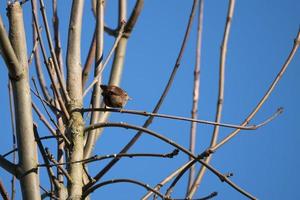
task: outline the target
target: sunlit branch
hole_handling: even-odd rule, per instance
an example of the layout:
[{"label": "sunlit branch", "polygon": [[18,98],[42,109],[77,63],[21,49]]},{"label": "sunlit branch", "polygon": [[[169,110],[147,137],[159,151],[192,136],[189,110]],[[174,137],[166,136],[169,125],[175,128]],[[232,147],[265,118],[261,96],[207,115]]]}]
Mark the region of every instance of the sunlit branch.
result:
[{"label": "sunlit branch", "polygon": [[[192,105],[191,118],[196,119],[198,118],[198,105],[200,93],[200,83],[201,53],[202,38],[203,26],[203,14],[204,0],[200,0],[199,3],[198,19],[197,32],[197,39],[196,54],[195,56],[196,58],[194,70],[194,81],[193,90]],[[196,138],[197,130],[197,125],[196,121],[191,123],[190,132],[190,142],[189,146],[191,153],[195,153]],[[190,188],[194,179],[195,175],[195,169],[192,165],[189,171],[189,172],[187,188],[187,193]]]},{"label": "sunlit branch", "polygon": [[[41,49],[45,65],[50,79],[55,93],[58,99],[59,104],[64,114],[67,119],[69,118],[69,114],[67,110],[64,102],[62,98],[59,90],[59,86],[56,84],[54,75],[51,72],[50,66],[51,64],[48,60],[45,47],[43,42],[42,37],[39,31],[36,31],[36,32],[38,36],[39,42]],[[37,19],[36,6],[33,1],[34,0],[31,0],[32,10],[32,14],[35,27],[36,30],[40,29],[39,28],[38,22]]]},{"label": "sunlit branch", "polygon": [[[99,70],[97,74],[97,75],[92,82],[85,90],[83,94],[83,97],[86,96],[86,95],[91,88],[99,81],[99,79],[101,76],[104,69],[108,63],[116,48],[123,34],[124,29],[125,25],[125,21],[121,26],[117,37],[116,38],[114,43],[108,54],[103,63],[102,67],[97,70]],[[99,66],[95,67],[98,68],[98,67]]]},{"label": "sunlit branch", "polygon": [[[224,98],[225,76],[225,67],[227,55],[227,48],[231,26],[231,24],[234,12],[235,4],[235,0],[230,0],[228,6],[226,21],[225,27],[223,35],[223,40],[221,46],[220,52],[219,69],[219,74],[218,95],[217,105],[216,107],[215,122],[219,123],[221,121],[223,106]],[[192,198],[196,191],[205,173],[206,169],[203,165],[198,173],[198,174],[192,185],[191,184],[190,189],[187,194],[188,194],[188,198]],[[215,126],[213,132],[211,139],[210,146],[214,146],[217,142],[219,131],[220,126]],[[205,162],[209,163],[212,158],[211,156],[207,158],[206,158]]]},{"label": "sunlit branch", "polygon": [[[187,155],[191,157],[196,160],[217,176],[222,182],[225,182],[237,191],[244,195],[245,196],[250,198],[251,199],[256,199],[256,198],[252,196],[252,195],[245,191],[234,183],[227,177],[225,176],[216,169],[198,157],[193,154],[188,150],[175,142],[155,132],[143,127],[137,126],[132,125],[124,123],[100,123],[92,125],[91,125],[85,128],[85,133],[93,129],[96,129],[106,127],[118,127],[140,131],[141,133],[145,133],[157,138],[178,149]],[[96,176],[98,176],[97,174],[94,178],[95,182],[96,182],[100,179]],[[84,187],[83,189],[84,191],[89,190],[90,187]]]},{"label": "sunlit branch", "polygon": [[211,125],[216,125],[224,127],[237,129],[246,130],[255,130],[265,125],[270,122],[283,112],[283,108],[278,108],[276,112],[271,116],[267,119],[259,124],[255,125],[245,126],[238,125],[225,123],[215,122],[206,120],[196,119],[184,117],[155,113],[148,112],[144,111],[132,110],[121,109],[107,108],[93,108],[95,109],[89,108],[84,108],[80,111],[85,112],[90,112],[94,111],[105,112],[115,112],[123,114],[123,113],[130,114],[155,117],[172,119],[177,120],[187,121]]},{"label": "sunlit branch", "polygon": [[[41,64],[40,55],[39,49],[35,49],[37,50],[34,53],[35,65],[37,76],[38,76],[39,84],[42,90],[44,97],[47,101],[51,102],[52,99],[49,93],[47,85],[45,79]],[[38,18],[36,18],[33,16],[32,19],[32,24],[33,38],[31,39],[36,39],[40,42],[39,38],[39,34],[36,32],[40,31],[41,27],[38,29],[36,28],[36,24],[38,24]],[[34,9],[34,13],[37,13],[37,8],[36,3],[37,5],[37,0],[32,0],[31,2],[33,6],[32,5],[32,9]],[[40,46],[42,46],[41,44]],[[32,14],[33,15],[33,12]]]},{"label": "sunlit branch", "polygon": [[57,58],[53,44],[51,35],[49,27],[44,4],[43,0],[39,0],[40,2],[40,8],[42,16],[42,17],[45,27],[47,39],[51,55],[54,62],[54,67],[59,84],[62,89],[62,93],[67,102],[71,100],[70,99],[64,82],[64,78],[62,73],[61,73]]}]

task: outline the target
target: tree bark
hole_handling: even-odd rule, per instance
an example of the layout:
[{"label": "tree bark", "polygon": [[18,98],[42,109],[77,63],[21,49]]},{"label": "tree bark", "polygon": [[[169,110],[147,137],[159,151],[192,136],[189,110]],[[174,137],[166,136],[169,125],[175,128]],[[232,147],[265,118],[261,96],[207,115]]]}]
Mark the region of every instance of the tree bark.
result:
[{"label": "tree bark", "polygon": [[19,3],[17,2],[8,6],[8,14],[10,26],[9,37],[13,48],[19,62],[19,64],[22,70],[22,74],[16,79],[11,77],[14,100],[16,123],[16,129],[19,158],[19,165],[24,173],[20,178],[20,180],[23,200],[36,200],[40,199],[39,180],[37,168],[37,150],[34,137],[33,126],[32,111],[30,90],[28,74],[27,52],[25,31],[24,29],[22,9]]},{"label": "tree bark", "polygon": [[[70,102],[68,102],[68,107],[70,114],[70,118],[68,126],[68,134],[71,139],[70,156],[70,162],[78,161],[83,159],[84,135],[83,136],[84,125],[84,121],[81,112],[77,111],[71,111],[77,109],[81,109],[83,104],[82,99],[82,83],[80,82],[82,79],[82,71],[80,55],[81,33],[82,18],[84,2],[83,0],[74,0],[72,6],[69,28],[67,55],[67,88],[70,98]],[[68,187],[69,197],[68,199],[81,199],[83,182],[83,167],[81,163],[74,163],[70,165],[69,171],[72,181],[69,181]]]}]

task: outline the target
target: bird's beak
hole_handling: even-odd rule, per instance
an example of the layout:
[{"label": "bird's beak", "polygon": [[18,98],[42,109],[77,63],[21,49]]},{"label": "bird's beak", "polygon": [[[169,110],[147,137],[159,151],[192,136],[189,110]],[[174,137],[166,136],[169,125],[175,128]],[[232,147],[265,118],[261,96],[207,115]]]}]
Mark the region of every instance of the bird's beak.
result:
[{"label": "bird's beak", "polygon": [[134,99],[128,96],[128,100],[132,100]]}]

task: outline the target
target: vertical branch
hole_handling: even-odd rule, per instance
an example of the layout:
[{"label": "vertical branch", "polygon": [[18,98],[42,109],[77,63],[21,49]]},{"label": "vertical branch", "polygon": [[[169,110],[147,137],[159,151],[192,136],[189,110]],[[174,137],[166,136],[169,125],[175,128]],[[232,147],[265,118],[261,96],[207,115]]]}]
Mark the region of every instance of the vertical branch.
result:
[{"label": "vertical branch", "polygon": [[[111,72],[110,74],[109,85],[115,85],[119,86],[120,84],[123,70],[127,44],[128,38],[126,37],[121,37],[121,38],[116,48],[113,61]],[[123,23],[127,20],[127,0],[119,0],[119,13],[118,22],[119,27],[121,27]],[[137,1],[136,6],[138,3]],[[125,28],[127,26],[126,24]]]},{"label": "vertical branch", "polygon": [[88,55],[85,62],[84,68],[82,72],[82,88],[84,88],[88,79],[90,73],[91,67],[94,61],[96,48],[96,33],[94,33],[93,37],[89,50]]},{"label": "vertical branch", "polygon": [[4,200],[9,200],[9,197],[7,191],[4,186],[1,180],[0,181],[0,193],[3,199]]},{"label": "vertical branch", "polygon": [[60,68],[60,74],[64,75],[63,59],[62,52],[60,35],[59,28],[59,20],[57,12],[57,0],[53,0],[52,6],[53,10],[53,16],[52,20],[54,29],[54,33],[55,51],[56,57],[58,61],[58,64]]},{"label": "vertical branch", "polygon": [[[105,2],[104,0],[100,1],[99,0],[97,1],[96,10],[96,39],[96,46],[95,67],[95,72],[94,77],[100,76],[99,75],[99,73],[102,73],[101,69],[102,69],[104,38],[104,6]],[[91,153],[95,143],[97,130],[92,130],[88,135],[86,145],[84,151],[84,158],[85,158],[89,157]],[[100,82],[98,81],[94,86],[92,97],[92,108],[99,108],[100,106],[100,97],[101,91],[100,86]],[[94,124],[98,121],[99,113],[100,112],[92,112],[91,117],[90,124]]]},{"label": "vertical branch", "polygon": [[[15,117],[14,113],[15,111],[13,105],[14,105],[13,98],[13,94],[11,81],[9,81],[8,85],[9,93],[9,97],[10,113],[11,123],[12,133],[12,137],[13,145],[12,149],[17,149],[16,140],[15,122]],[[13,174],[11,181],[11,200],[14,200],[15,198],[15,194],[16,190],[15,189],[15,184],[16,178]],[[13,152],[13,164],[16,164],[16,152]]]},{"label": "vertical branch", "polygon": [[[78,161],[83,159],[84,136],[83,133],[84,125],[84,121],[82,115],[79,111],[72,111],[75,110],[80,110],[83,104],[82,93],[82,85],[81,80],[82,80],[81,53],[81,42],[82,20],[84,1],[82,0],[74,0],[72,4],[71,14],[70,18],[68,38],[67,55],[67,87],[70,99],[68,107],[71,112],[71,114],[68,126],[68,131],[71,138],[70,155],[70,162]],[[81,163],[74,163],[69,166],[69,173],[72,179],[72,182],[69,181],[68,187],[69,197],[71,199],[81,199],[82,191],[82,187],[83,167]]]},{"label": "vertical branch", "polygon": [[29,84],[28,73],[28,69],[26,39],[23,21],[22,9],[18,1],[14,3],[9,5],[8,8],[8,14],[10,27],[9,34],[11,42],[17,57],[22,68],[23,73],[19,80],[11,79],[12,83],[13,91],[16,122],[16,130],[18,147],[19,159],[19,165],[26,174],[20,179],[23,199],[40,199],[39,184],[39,178],[36,170],[37,162],[37,151],[34,137],[30,90]]},{"label": "vertical branch", "polygon": [[[127,42],[128,38],[123,37],[123,34],[124,23],[126,20],[127,4],[127,0],[119,0],[119,17],[118,21],[120,32],[115,41],[116,46],[117,45],[113,60],[112,71],[111,69],[109,84],[114,85],[119,85],[120,83],[123,67]],[[86,153],[85,154],[85,158],[89,157],[93,147],[94,147],[95,143],[101,134],[103,130],[104,129],[98,129],[96,133],[93,137],[93,143],[90,142],[89,145],[91,149],[85,148],[90,151]],[[100,122],[105,122],[108,118],[110,113],[106,112],[99,115],[97,121]],[[94,82],[98,84],[100,78],[101,74],[98,74],[95,78],[98,82]],[[98,69],[103,71],[103,67],[105,67],[107,61]],[[122,40],[122,38],[124,38],[124,44],[120,44]],[[142,2],[144,1],[139,1]],[[112,50],[114,49],[113,47]]]},{"label": "vertical branch", "polygon": [[42,16],[43,21],[45,25],[46,34],[49,47],[52,59],[53,59],[54,64],[54,68],[57,76],[58,82],[62,90],[63,98],[67,101],[69,101],[69,97],[65,87],[64,78],[63,74],[61,72],[56,55],[52,41],[51,35],[49,27],[48,22],[45,11],[45,8],[43,0],[40,0],[40,8]]},{"label": "vertical branch", "polygon": [[[48,89],[46,86],[46,84],[42,69],[41,65],[39,48],[37,48],[34,52],[35,65],[38,79],[39,80],[39,84],[42,90],[42,92],[45,98],[48,102],[51,102],[51,97],[49,93]],[[34,21],[34,17],[33,15],[32,21],[33,39],[34,41],[36,37],[37,38],[38,38],[38,34],[37,32],[39,31],[35,25]],[[31,14],[36,13],[37,13],[37,4],[36,0],[32,0],[32,4],[35,6],[32,6],[32,9],[34,9],[34,12]],[[37,22],[38,24],[38,18],[36,18]]]},{"label": "vertical branch", "polygon": [[[219,77],[219,87],[218,96],[217,109],[215,118],[215,122],[219,123],[221,119],[224,97],[224,90],[225,70],[226,56],[227,50],[227,46],[229,35],[234,9],[235,4],[235,0],[230,0],[229,3],[225,27],[222,44],[221,47],[220,56]],[[200,182],[201,182],[206,170],[206,166],[202,166],[189,192],[188,193],[188,198],[192,198],[196,191],[199,186]],[[219,130],[219,126],[217,124],[214,128],[214,129],[211,141],[210,146],[214,146],[217,142]],[[210,156],[206,158],[205,163],[209,163],[212,158],[212,156]]]},{"label": "vertical branch", "polygon": [[[198,21],[197,34],[197,40],[196,55],[196,59],[194,73],[194,87],[193,94],[192,113],[191,118],[193,119],[197,119],[198,105],[199,98],[200,84],[200,74],[201,54],[202,35],[203,25],[203,14],[204,0],[200,0],[199,5]],[[190,150],[193,154],[195,153],[196,135],[197,123],[192,121],[191,125],[190,134]],[[191,186],[194,179],[195,174],[195,170],[194,165],[192,165],[189,172],[189,176],[188,185],[187,189],[189,190]]]},{"label": "vertical branch", "polygon": [[[46,54],[46,50],[43,43],[42,37],[39,31],[37,31],[39,42],[41,49],[44,61],[45,66],[46,64],[47,71],[51,81],[53,88],[54,91],[62,110],[64,114],[67,119],[69,118],[69,114],[67,110],[64,102],[61,96],[60,91],[59,85],[54,81],[55,77],[51,71],[50,66],[51,68],[51,63],[49,62]],[[38,18],[36,11],[36,5],[33,0],[31,0],[32,12],[33,19],[35,27],[35,29],[39,29],[38,20],[37,22]],[[50,58],[49,60],[51,60]]]}]

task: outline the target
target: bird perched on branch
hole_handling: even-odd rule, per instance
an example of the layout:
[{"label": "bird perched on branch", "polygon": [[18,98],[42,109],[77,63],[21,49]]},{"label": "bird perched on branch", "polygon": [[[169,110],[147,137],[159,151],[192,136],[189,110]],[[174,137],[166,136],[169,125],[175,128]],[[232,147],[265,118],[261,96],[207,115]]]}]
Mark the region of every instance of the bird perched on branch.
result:
[{"label": "bird perched on branch", "polygon": [[125,91],[119,87],[114,85],[100,85],[100,86],[102,90],[102,94],[104,101],[105,105],[109,107],[118,108],[123,108],[126,104],[128,100],[132,100],[131,99]]}]

